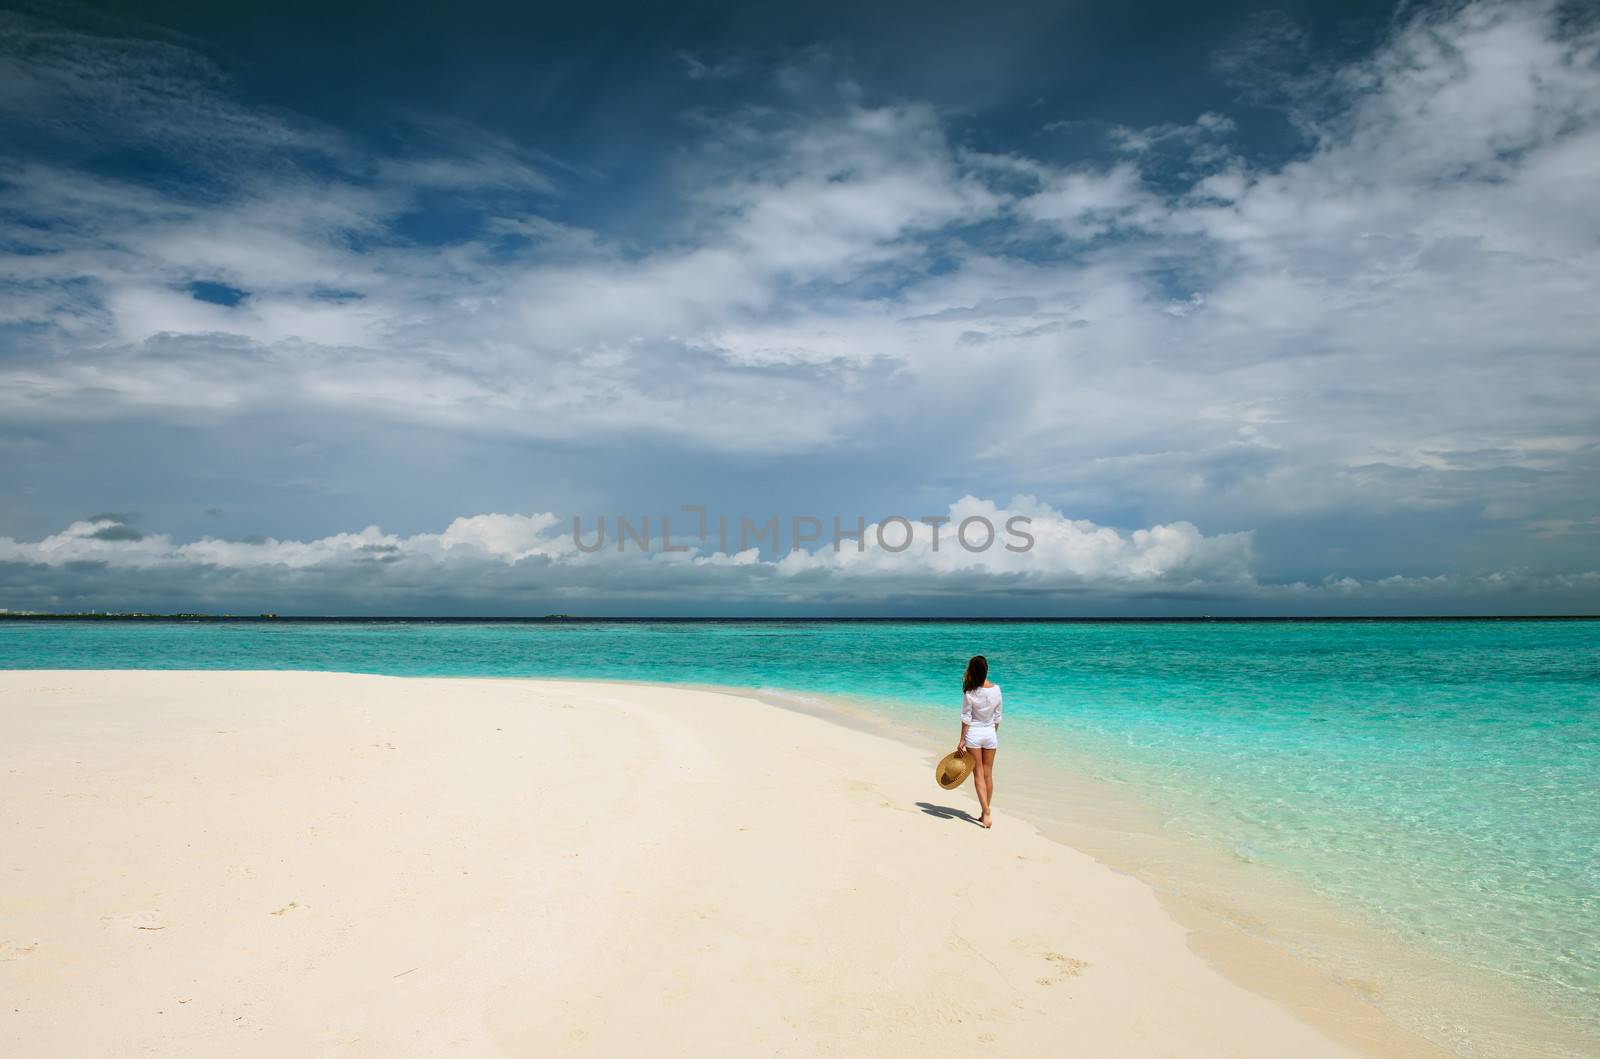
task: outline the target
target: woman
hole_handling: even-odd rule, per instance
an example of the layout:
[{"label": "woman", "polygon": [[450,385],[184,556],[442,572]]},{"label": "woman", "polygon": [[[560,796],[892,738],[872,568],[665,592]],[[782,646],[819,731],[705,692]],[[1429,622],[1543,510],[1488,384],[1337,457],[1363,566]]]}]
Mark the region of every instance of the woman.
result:
[{"label": "woman", "polygon": [[974,781],[981,808],[981,825],[986,828],[992,827],[991,804],[993,793],[992,768],[997,749],[997,735],[1001,717],[1001,689],[988,680],[988,663],[983,655],[971,657],[963,677],[963,702],[961,716],[961,733],[956,752],[972,751]]}]

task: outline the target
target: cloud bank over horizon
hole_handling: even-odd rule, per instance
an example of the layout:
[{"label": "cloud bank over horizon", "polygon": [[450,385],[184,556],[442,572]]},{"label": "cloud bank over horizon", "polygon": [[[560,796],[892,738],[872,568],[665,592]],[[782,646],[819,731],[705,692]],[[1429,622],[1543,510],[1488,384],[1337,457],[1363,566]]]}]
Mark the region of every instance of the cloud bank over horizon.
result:
[{"label": "cloud bank over horizon", "polygon": [[[0,12],[0,123],[14,145],[0,151],[0,496],[0,607],[90,607],[95,600],[311,601],[468,608],[495,595],[645,609],[693,595],[703,608],[1125,606],[1139,599],[1288,611],[1380,607],[1600,610],[1600,204],[1600,29],[1557,3],[1479,0],[1377,18],[1365,45],[1336,47],[1286,18],[1245,11],[1217,30],[1196,62],[1212,92],[1141,102],[1136,122],[1084,86],[1045,87],[959,106],[906,72],[866,68],[840,40],[802,35],[774,56],[738,42],[672,49],[626,76],[675,100],[665,133],[579,151],[577,132],[400,105],[360,122],[183,33],[101,18]],[[457,515],[463,511],[670,511],[686,497],[728,510],[930,511],[999,496],[1038,513],[1053,534],[1023,566],[937,555],[589,558],[560,551],[555,516]],[[142,510],[160,533],[81,514],[101,507]],[[531,547],[508,561],[494,534]]]},{"label": "cloud bank over horizon", "polygon": [[675,532],[657,516],[625,516],[631,532],[621,532],[615,519],[490,513],[454,519],[443,531],[402,536],[374,526],[313,540],[203,538],[179,543],[168,534],[142,532],[134,514],[100,513],[35,542],[0,537],[0,590],[50,585],[47,601],[55,611],[92,610],[103,600],[133,600],[110,609],[153,609],[174,612],[212,611],[242,605],[244,613],[299,607],[294,613],[363,615],[460,614],[495,616],[556,611],[575,614],[638,613],[664,616],[754,613],[777,602],[800,612],[982,614],[974,598],[1008,613],[1088,613],[1149,612],[1196,603],[1220,604],[1219,614],[1290,613],[1310,605],[1329,613],[1403,613],[1472,601],[1527,614],[1529,594],[1580,599],[1600,586],[1600,570],[1547,578],[1516,570],[1479,577],[1357,579],[1330,575],[1316,584],[1260,582],[1249,532],[1207,537],[1188,522],[1124,532],[1068,517],[1028,496],[1003,506],[968,495],[939,515],[865,523],[844,518],[837,543],[826,520],[813,517],[802,531],[818,540],[797,541],[783,525],[747,548],[721,550],[714,527],[700,540],[694,514],[681,514]]}]

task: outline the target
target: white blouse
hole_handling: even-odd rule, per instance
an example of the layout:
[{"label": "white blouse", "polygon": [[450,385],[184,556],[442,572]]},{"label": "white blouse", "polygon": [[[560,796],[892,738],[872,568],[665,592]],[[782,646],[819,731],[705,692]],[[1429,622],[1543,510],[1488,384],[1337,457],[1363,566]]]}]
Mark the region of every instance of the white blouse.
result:
[{"label": "white blouse", "polygon": [[999,725],[1001,718],[1002,695],[999,686],[978,688],[964,693],[961,717],[963,723],[969,725]]}]

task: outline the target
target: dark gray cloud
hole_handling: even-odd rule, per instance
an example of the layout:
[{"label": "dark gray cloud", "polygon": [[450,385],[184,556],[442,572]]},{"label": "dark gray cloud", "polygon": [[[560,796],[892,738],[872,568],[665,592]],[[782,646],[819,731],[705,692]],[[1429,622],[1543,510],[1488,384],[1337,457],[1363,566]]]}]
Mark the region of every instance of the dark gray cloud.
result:
[{"label": "dark gray cloud", "polygon": [[143,539],[144,535],[130,526],[123,524],[108,524],[94,530],[91,535],[93,539],[103,541],[138,541]]}]

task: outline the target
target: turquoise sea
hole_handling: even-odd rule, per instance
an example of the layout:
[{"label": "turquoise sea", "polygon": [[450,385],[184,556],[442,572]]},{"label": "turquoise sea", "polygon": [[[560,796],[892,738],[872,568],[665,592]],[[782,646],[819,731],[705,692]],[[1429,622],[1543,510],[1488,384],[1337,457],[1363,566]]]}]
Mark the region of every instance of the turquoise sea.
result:
[{"label": "turquoise sea", "polygon": [[405,675],[556,676],[733,685],[848,697],[888,712],[952,715],[961,668],[970,653],[986,653],[1006,694],[1007,728],[1039,754],[1056,751],[1134,789],[1203,838],[1244,859],[1271,865],[1455,961],[1503,980],[1582,1033],[1600,1039],[1600,621],[1265,623],[653,622],[573,623],[256,623],[0,622],[0,668],[314,669]]}]

